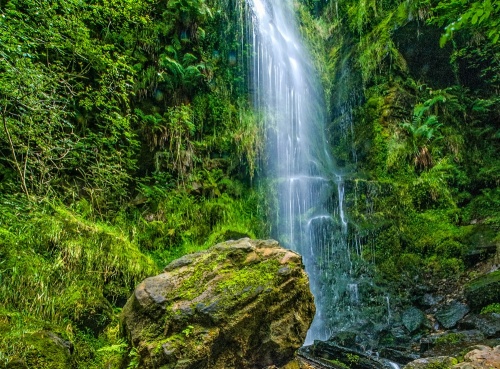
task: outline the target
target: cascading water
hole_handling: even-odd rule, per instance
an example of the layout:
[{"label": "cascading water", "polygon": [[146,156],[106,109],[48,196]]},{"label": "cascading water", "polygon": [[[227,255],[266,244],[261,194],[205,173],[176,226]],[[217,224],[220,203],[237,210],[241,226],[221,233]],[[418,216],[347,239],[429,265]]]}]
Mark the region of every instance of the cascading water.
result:
[{"label": "cascading water", "polygon": [[[310,278],[311,288],[315,298],[317,313],[306,340],[306,345],[317,339],[324,340],[330,337],[328,320],[332,314],[331,309],[341,300],[358,301],[357,290],[348,276],[351,265],[347,241],[347,223],[343,207],[344,189],[342,177],[336,173],[334,163],[329,153],[325,135],[325,106],[322,90],[307,51],[303,46],[297,28],[291,0],[247,0],[250,10],[247,21],[250,25],[248,35],[252,48],[251,72],[250,79],[256,107],[264,119],[267,130],[267,177],[273,181],[277,199],[274,231],[277,238],[288,247],[302,254]],[[357,295],[345,298],[348,293]]]}]

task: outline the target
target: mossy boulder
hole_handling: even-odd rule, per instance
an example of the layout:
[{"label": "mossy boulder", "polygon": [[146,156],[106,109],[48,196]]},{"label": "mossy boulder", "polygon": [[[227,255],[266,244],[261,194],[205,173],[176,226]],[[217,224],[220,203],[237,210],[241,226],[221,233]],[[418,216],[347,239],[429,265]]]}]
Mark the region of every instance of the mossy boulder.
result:
[{"label": "mossy boulder", "polygon": [[474,311],[479,311],[481,308],[493,303],[498,302],[500,294],[500,270],[484,275],[471,281],[465,288],[465,295],[469,304]]},{"label": "mossy boulder", "polygon": [[260,368],[273,365],[281,366],[293,359],[295,351],[302,345],[315,312],[313,297],[309,289],[309,282],[299,255],[283,248],[275,241],[257,241],[246,238],[238,241],[230,241],[219,244],[206,251],[185,256],[167,265],[164,273],[147,279],[139,285],[123,309],[121,318],[123,331],[139,354],[141,368],[187,369],[220,368]]}]

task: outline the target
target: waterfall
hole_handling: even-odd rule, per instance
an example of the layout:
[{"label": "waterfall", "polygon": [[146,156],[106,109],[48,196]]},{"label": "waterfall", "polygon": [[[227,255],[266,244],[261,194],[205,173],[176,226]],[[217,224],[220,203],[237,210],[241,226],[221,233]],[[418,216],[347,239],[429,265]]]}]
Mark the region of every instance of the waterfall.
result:
[{"label": "waterfall", "polygon": [[347,222],[343,207],[344,195],[343,178],[336,172],[325,135],[326,112],[322,89],[308,53],[304,47],[296,24],[292,0],[246,0],[249,7],[247,19],[251,25],[248,29],[248,41],[251,45],[250,82],[255,107],[264,121],[267,131],[267,161],[266,176],[273,182],[276,200],[274,235],[282,244],[302,254],[310,279],[311,289],[315,297],[317,313],[306,340],[307,345],[316,339],[325,340],[331,335],[329,322],[332,306],[337,306],[352,286],[349,276],[351,264],[347,242]]}]

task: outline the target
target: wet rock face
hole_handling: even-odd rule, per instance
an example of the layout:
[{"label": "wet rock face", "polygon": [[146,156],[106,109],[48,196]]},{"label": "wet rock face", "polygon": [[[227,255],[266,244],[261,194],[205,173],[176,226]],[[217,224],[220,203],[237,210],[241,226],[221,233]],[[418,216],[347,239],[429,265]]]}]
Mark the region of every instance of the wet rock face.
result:
[{"label": "wet rock face", "polygon": [[204,252],[188,255],[169,264],[164,273],[147,279],[138,286],[124,308],[121,317],[124,332],[140,355],[142,368],[202,369],[207,368],[261,368],[273,365],[283,365],[292,359],[295,351],[302,345],[315,312],[313,298],[300,256],[294,252],[281,248],[276,241],[258,241],[243,239],[219,244]]}]

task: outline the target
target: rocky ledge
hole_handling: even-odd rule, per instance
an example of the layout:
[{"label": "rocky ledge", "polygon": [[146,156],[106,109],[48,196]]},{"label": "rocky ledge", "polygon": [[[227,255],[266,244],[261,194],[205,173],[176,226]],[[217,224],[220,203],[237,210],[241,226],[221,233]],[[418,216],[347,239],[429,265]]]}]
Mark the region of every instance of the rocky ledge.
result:
[{"label": "rocky ledge", "polygon": [[295,351],[302,345],[315,312],[313,297],[309,289],[309,282],[299,255],[283,248],[274,240],[260,241],[242,239],[219,244],[204,252],[187,255],[169,264],[162,274],[147,279],[138,286],[124,308],[121,319],[124,332],[140,356],[140,368],[187,369],[216,368],[220,369],[241,368],[261,368],[284,365],[293,359]]}]

